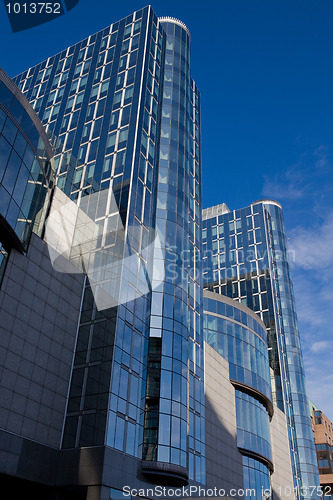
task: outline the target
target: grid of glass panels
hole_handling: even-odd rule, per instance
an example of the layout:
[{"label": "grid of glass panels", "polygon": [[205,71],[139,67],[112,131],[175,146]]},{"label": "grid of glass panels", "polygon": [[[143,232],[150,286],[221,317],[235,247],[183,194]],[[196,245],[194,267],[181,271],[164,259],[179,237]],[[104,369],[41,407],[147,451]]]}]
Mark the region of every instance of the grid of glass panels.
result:
[{"label": "grid of glass panels", "polygon": [[203,251],[204,273],[204,288],[237,300],[256,312],[264,322],[266,326],[268,343],[270,348],[269,353],[270,365],[274,374],[272,385],[274,402],[284,412],[284,401],[282,390],[281,372],[278,341],[276,333],[275,311],[272,306],[274,292],[272,280],[272,270],[270,264],[270,253],[267,243],[263,211],[260,205],[249,207],[221,215],[211,217],[203,221]]},{"label": "grid of glass panels", "polygon": [[189,454],[189,477],[204,484],[206,475],[205,464],[205,415],[204,376],[203,343],[204,339],[203,324],[203,294],[202,265],[200,259],[202,248],[202,205],[201,188],[202,184],[201,163],[201,137],[200,106],[200,92],[192,79],[190,93],[193,112],[190,112],[190,164],[193,168],[190,168],[189,227],[189,237],[191,245],[189,255],[189,313],[188,317],[189,337]]},{"label": "grid of glass panels", "polygon": [[252,309],[259,315],[266,325],[269,350],[270,365],[273,370],[272,386],[274,402],[286,413],[295,488],[319,484],[315,464],[311,424],[306,405],[304,375],[295,308],[285,240],[282,211],[279,205],[274,202],[258,202],[249,207],[220,215],[209,216],[203,223],[204,267],[204,286],[209,290],[226,295],[243,303]]},{"label": "grid of glass panels", "polygon": [[237,439],[237,447],[251,451],[272,460],[270,437],[269,418],[267,410],[263,404],[255,398],[249,394],[237,390],[235,391],[236,405]]},{"label": "grid of glass panels", "polygon": [[223,302],[206,296],[204,298],[204,330],[206,342],[210,345],[226,359],[229,363],[229,373],[230,379],[254,388],[263,394],[270,400],[272,399],[266,332],[262,326],[252,317],[239,309]]},{"label": "grid of glass panels", "polygon": [[245,496],[257,500],[262,500],[266,498],[271,498],[271,494],[270,475],[269,469],[261,462],[251,457],[243,456],[243,468],[244,484]]},{"label": "grid of glass panels", "polygon": [[[131,261],[119,267],[119,306],[102,311],[97,310],[88,280],[83,301],[63,445],[69,447],[105,444],[141,458],[144,415],[143,403],[146,372],[150,298],[149,294],[143,295],[145,276],[153,260],[147,248],[153,236],[155,223],[157,167],[160,132],[159,128],[162,94],[164,44],[163,31],[158,25],[158,20],[150,7],[146,7],[47,60],[17,77],[17,82],[40,116],[48,131],[58,137],[60,149],[57,159],[58,186],[103,228],[104,239],[99,242],[101,252],[116,244],[120,258],[128,242],[133,253]],[[98,197],[88,197],[94,192],[100,192]],[[112,194],[115,204],[108,203]]]},{"label": "grid of glass panels", "polygon": [[163,285],[152,292],[152,314],[150,324],[150,349],[158,344],[156,339],[160,339],[160,354],[159,399],[146,401],[147,419],[144,448],[147,461],[154,459],[188,468],[190,478],[201,482],[205,482],[204,455],[204,408],[201,312],[202,302],[201,272],[196,267],[201,242],[200,141],[199,92],[190,76],[190,39],[186,28],[178,22],[162,19],[161,23],[167,34],[166,45],[161,132],[161,143],[159,159],[159,176],[157,190],[156,226],[163,239],[161,244],[165,259],[159,261],[155,258],[155,269],[164,269],[165,275]]},{"label": "grid of glass panels", "polygon": [[292,282],[290,273],[282,209],[276,204],[265,204],[265,213],[267,217],[269,234],[275,257],[276,273],[276,281],[278,292],[278,308],[281,318],[281,332],[285,340],[286,363],[287,367],[291,419],[294,428],[291,437],[294,441],[298,457],[296,464],[296,475],[298,480],[297,487],[319,486],[319,479],[311,420],[308,409],[308,399],[306,393],[302,354]]},{"label": "grid of glass panels", "polygon": [[[148,89],[153,95],[147,104],[149,111],[151,106],[154,123],[150,123],[148,115],[148,127],[152,128],[152,136],[156,136],[156,128],[161,58],[161,35],[156,32],[157,39],[153,41],[151,47],[145,47],[145,37],[148,26],[143,26],[147,21],[148,9],[145,9],[93,35],[20,75],[15,79],[41,118],[47,130],[56,135],[62,145],[63,152],[58,158],[58,186],[75,200],[96,190],[107,189],[110,185],[110,179],[117,178],[118,188],[123,181],[125,161],[131,165],[133,158],[133,149],[138,106],[142,103],[139,98],[141,83],[145,83]],[[149,67],[155,77],[146,75],[150,82],[141,81],[143,67],[143,53],[146,49],[152,55]],[[78,167],[68,169],[70,155],[79,161]],[[147,176],[151,183],[152,175],[148,168]],[[126,176],[130,175],[128,164]],[[155,149],[149,142],[150,150]],[[133,137],[127,137],[130,131]]]},{"label": "grid of glass panels", "polygon": [[[7,78],[0,73],[0,213],[14,230],[26,250],[27,248],[32,230],[39,234],[43,225],[45,214],[45,208],[53,182],[53,173],[46,147],[33,121],[24,107],[14,95],[6,83]],[[6,249],[1,244],[0,253],[0,283],[4,272],[7,255]]]},{"label": "grid of glass panels", "polygon": [[[111,395],[107,439],[107,444],[142,459],[143,453],[143,434],[145,419],[145,400],[148,359],[148,342],[151,295],[142,295],[131,301],[134,292],[139,294],[143,287],[142,281],[146,272],[150,277],[153,263],[152,254],[148,253],[147,246],[151,240],[155,225],[157,166],[160,133],[158,127],[161,112],[164,44],[163,32],[153,11],[149,8],[143,10],[142,25],[147,31],[145,45],[141,46],[145,53],[145,60],[141,55],[135,76],[131,117],[128,130],[128,142],[123,151],[126,155],[122,174],[117,179],[120,163],[113,163],[116,182],[113,192],[119,207],[122,220],[126,220],[127,236],[137,257],[131,264],[123,266],[120,289],[124,295],[117,312],[116,343],[112,376]],[[126,113],[126,85],[120,111]],[[136,115],[134,111],[141,94],[141,102]],[[118,155],[120,142],[114,154]],[[118,100],[117,88],[114,99]],[[125,85],[128,81],[128,75],[124,79]],[[112,113],[117,112],[117,103]]]},{"label": "grid of glass panels", "polygon": [[[169,437],[165,431],[156,458],[189,467],[193,478],[204,479],[203,370],[201,324],[201,274],[194,265],[188,271],[188,262],[195,262],[201,242],[200,143],[199,93],[189,74],[189,38],[186,30],[171,23],[164,23],[170,35],[167,49],[164,30],[149,6],[60,53],[19,76],[17,81],[40,115],[49,132],[58,137],[61,151],[57,158],[58,186],[82,207],[88,195],[97,191],[112,190],[126,235],[137,255],[137,262],[121,268],[121,302],[116,311],[100,312],[96,310],[88,282],[84,295],[64,442],[65,447],[100,444],[103,438],[103,429],[107,420],[106,444],[139,457],[144,456],[143,428],[145,421],[145,385],[151,360],[156,355],[161,358],[159,407],[165,417],[170,417]],[[186,263],[178,261],[179,273],[177,282],[167,279],[162,294],[154,291],[152,298],[154,312],[160,301],[164,308],[162,324],[153,314],[150,322],[150,295],[131,300],[132,291],[141,291],[141,269],[150,267],[153,261],[144,249],[155,225],[156,200],[159,221],[165,220],[161,234],[171,235],[166,247],[169,251],[172,237],[180,244],[178,254]],[[90,214],[95,210],[95,220],[107,230],[112,227],[114,214],[103,211],[104,196],[96,207],[88,207]],[[156,198],[157,164],[159,157],[160,194],[167,174],[168,216],[162,215],[161,198]],[[155,353],[147,341],[149,333],[160,328],[165,331],[163,346],[154,345]],[[172,395],[162,392],[171,375]],[[111,397],[107,407],[107,385],[111,378]],[[150,432],[156,435],[156,423],[152,417]],[[118,243],[117,235],[109,236],[109,244]],[[189,440],[187,436],[188,416],[188,398],[190,407]],[[165,156],[165,144],[170,152],[170,163]],[[189,399],[187,390],[188,376],[190,380]],[[165,141],[160,148],[160,134]],[[133,226],[140,231],[128,232]],[[162,96],[164,113],[161,118]],[[173,353],[169,360],[170,345]],[[147,380],[147,393],[151,390]]]}]

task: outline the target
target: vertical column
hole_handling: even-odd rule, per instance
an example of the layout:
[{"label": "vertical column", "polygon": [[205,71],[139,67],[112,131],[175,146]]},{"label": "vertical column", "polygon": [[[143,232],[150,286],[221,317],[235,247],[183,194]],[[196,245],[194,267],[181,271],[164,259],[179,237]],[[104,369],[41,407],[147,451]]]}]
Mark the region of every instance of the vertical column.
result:
[{"label": "vertical column", "polygon": [[[164,270],[164,280],[157,289],[153,286],[148,359],[148,369],[143,456],[143,468],[145,472],[161,470],[170,477],[170,482],[175,480],[187,482],[189,468],[192,479],[202,480],[203,463],[203,380],[201,322],[202,293],[201,288],[201,272],[197,268],[201,243],[201,229],[199,218],[201,212],[200,169],[200,145],[199,94],[190,77],[190,38],[187,28],[179,21],[169,18],[159,19],[167,35],[166,42],[158,189],[157,198],[156,226],[161,238],[161,244],[155,250],[153,284],[160,270]],[[157,254],[164,256],[160,260]]]}]

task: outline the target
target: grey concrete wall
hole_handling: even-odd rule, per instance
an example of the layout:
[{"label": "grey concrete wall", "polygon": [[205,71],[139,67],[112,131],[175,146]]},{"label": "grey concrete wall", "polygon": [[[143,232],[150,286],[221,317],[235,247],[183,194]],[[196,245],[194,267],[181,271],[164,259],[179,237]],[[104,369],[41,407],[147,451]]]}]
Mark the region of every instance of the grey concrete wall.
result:
[{"label": "grey concrete wall", "polygon": [[0,293],[0,429],[4,430],[49,446],[59,447],[60,443],[73,357],[84,276],[79,274],[73,275],[64,274],[54,271],[51,265],[46,244],[33,233],[27,255],[23,255],[13,250],[10,255]]},{"label": "grey concrete wall", "polygon": [[229,380],[229,363],[211,347],[204,342],[205,366],[206,438],[206,470],[207,488],[212,488],[216,487],[225,489],[227,496],[231,489],[243,489],[243,474],[242,457],[237,448],[236,412],[235,403],[235,391]]},{"label": "grey concrete wall", "polygon": [[293,492],[294,487],[293,482],[289,444],[286,417],[282,411],[274,405],[274,414],[270,425],[271,437],[272,459],[274,466],[274,471],[271,477],[271,481],[273,493],[273,499],[295,500],[295,496]]}]

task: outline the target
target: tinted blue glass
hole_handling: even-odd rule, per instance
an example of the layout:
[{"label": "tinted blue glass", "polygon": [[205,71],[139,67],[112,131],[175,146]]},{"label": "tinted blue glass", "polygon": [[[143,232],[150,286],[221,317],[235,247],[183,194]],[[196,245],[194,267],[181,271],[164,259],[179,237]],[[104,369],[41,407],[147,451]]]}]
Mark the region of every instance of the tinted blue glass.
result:
[{"label": "tinted blue glass", "polygon": [[270,498],[272,491],[271,493],[270,474],[268,468],[262,463],[255,459],[244,456],[243,461],[244,489],[247,490],[247,496],[256,500],[261,500],[266,497]]},{"label": "tinted blue glass", "polygon": [[[36,125],[32,125],[32,119],[28,116],[28,112],[33,115],[32,109],[26,104],[26,111],[19,101],[19,93],[15,98],[12,92],[18,92],[9,78],[2,72],[0,76],[1,81],[0,88],[0,100],[5,109],[2,113],[2,130],[0,134],[0,180],[1,202],[1,214],[14,229],[24,248],[26,249],[33,228],[39,235],[43,228],[44,218],[41,217],[39,223],[35,225],[36,216],[43,206],[47,199],[47,195],[52,187],[53,173],[50,167],[50,159]],[[39,173],[39,178],[32,177],[32,162],[35,158],[36,167]],[[39,148],[28,145],[36,136],[39,143]],[[29,123],[29,133],[27,134],[25,126]],[[35,124],[39,121],[35,115]],[[39,131],[43,127],[39,124]],[[19,124],[15,124],[14,119]]]},{"label": "tinted blue glass", "polygon": [[237,390],[235,391],[236,403],[237,440],[238,447],[254,452],[271,460],[272,458],[270,440],[269,417],[268,413],[263,404],[259,402],[255,397]]},{"label": "tinted blue glass", "polygon": [[[239,301],[246,305],[259,315],[266,324],[270,366],[274,373],[274,400],[280,409],[286,412],[290,442],[291,457],[294,473],[294,483],[296,488],[311,484],[318,485],[318,476],[316,470],[315,455],[311,437],[311,427],[306,402],[304,374],[297,322],[285,240],[282,211],[278,203],[264,200],[244,209],[222,214],[220,206],[204,211],[205,225],[207,229],[206,260],[207,264],[204,273],[205,288],[222,294]],[[215,243],[214,227],[217,223],[223,227],[218,231],[222,240]],[[295,450],[295,431],[299,448]],[[216,273],[209,272],[209,268],[213,269],[215,264]],[[232,369],[233,375],[237,376],[238,370]],[[218,251],[218,260],[212,255]],[[256,361],[261,366],[262,361],[259,357]]]},{"label": "tinted blue glass", "polygon": [[[266,333],[263,327],[251,317],[240,311],[243,326],[241,326],[227,316],[223,319],[208,313],[211,311],[205,311],[205,316],[204,329],[206,341],[224,357],[229,361],[230,379],[246,384],[264,394],[270,401],[272,398],[270,379],[269,361],[266,337]],[[208,298],[208,308],[213,310],[214,314],[219,307],[220,301]],[[252,329],[247,325],[251,323]],[[255,330],[253,326],[258,325]],[[238,308],[231,308],[236,311]]]}]

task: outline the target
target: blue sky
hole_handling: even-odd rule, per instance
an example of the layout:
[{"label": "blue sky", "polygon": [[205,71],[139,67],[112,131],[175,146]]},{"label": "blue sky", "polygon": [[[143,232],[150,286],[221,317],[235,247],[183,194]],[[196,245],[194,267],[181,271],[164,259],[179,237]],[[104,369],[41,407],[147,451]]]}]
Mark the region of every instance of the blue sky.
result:
[{"label": "blue sky", "polygon": [[[203,190],[204,207],[224,202],[232,209],[239,208],[264,197],[274,198],[282,203],[289,246],[296,256],[291,263],[302,342],[309,397],[333,420],[333,363],[333,162],[332,158],[333,144],[333,2],[329,0],[247,0],[193,1],[157,0],[151,3],[157,15],[177,17],[186,23],[192,34],[192,74],[201,91]],[[24,70],[144,6],[141,1],[81,0],[74,9],[59,19],[21,33],[12,34],[3,4],[0,5],[0,65],[11,77]]]}]

